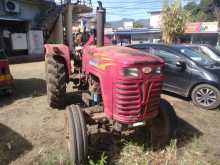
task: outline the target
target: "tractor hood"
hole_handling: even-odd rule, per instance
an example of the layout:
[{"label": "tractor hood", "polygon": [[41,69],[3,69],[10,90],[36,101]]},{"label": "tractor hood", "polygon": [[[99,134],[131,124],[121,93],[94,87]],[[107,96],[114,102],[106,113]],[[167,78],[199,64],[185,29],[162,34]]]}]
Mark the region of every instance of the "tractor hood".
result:
[{"label": "tractor hood", "polygon": [[151,55],[141,51],[126,47],[116,46],[104,46],[106,47],[94,48],[94,53],[95,57],[96,55],[101,57],[105,59],[111,59],[112,62],[116,64],[119,63],[124,65],[143,64],[157,64],[164,63],[164,61],[160,58],[156,56]]}]

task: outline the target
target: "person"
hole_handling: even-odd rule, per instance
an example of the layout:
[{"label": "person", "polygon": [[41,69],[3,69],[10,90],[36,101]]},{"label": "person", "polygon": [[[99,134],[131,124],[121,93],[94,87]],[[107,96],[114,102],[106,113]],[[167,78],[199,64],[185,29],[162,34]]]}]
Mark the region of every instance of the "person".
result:
[{"label": "person", "polygon": [[82,34],[80,29],[78,29],[78,31],[75,36],[75,42],[74,40],[75,44],[73,45],[77,46],[81,46],[82,44]]},{"label": "person", "polygon": [[3,31],[3,37],[4,45],[4,49],[7,55],[9,55],[11,50],[11,40],[10,42],[11,33],[6,27]]},{"label": "person", "polygon": [[90,36],[86,30],[86,28],[85,26],[82,34],[82,43],[83,45],[86,44],[86,43],[89,39]]}]

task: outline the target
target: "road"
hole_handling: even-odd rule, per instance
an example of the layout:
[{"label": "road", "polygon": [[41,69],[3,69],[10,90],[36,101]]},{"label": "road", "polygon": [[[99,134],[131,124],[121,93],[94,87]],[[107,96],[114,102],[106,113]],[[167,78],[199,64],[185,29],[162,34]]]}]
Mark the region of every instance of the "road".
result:
[{"label": "road", "polygon": [[[44,62],[34,62],[36,63],[17,64],[10,67],[15,80],[15,88],[14,95],[10,97],[0,97],[0,164],[26,165],[33,164],[39,164],[42,162],[46,162],[50,159],[55,159],[60,161],[65,159],[66,151],[64,137],[64,112],[49,108],[47,105],[44,68]],[[109,164],[148,164],[165,164],[167,161],[171,164],[189,164],[197,162],[203,164],[220,164],[220,147],[219,143],[220,131],[220,111],[208,111],[199,109],[194,106],[187,100],[169,95],[163,95],[163,97],[170,102],[175,109],[178,116],[179,122],[176,137],[177,143],[175,146],[175,154],[171,150],[173,146],[168,146],[165,150],[157,151],[142,150],[141,147],[144,143],[140,145],[134,142],[129,143],[133,137],[127,138],[123,138],[126,143],[108,139],[113,135],[99,136],[99,141],[94,141],[91,156],[95,158],[100,156],[102,152],[108,153],[108,160]],[[74,101],[69,98],[69,102]],[[139,153],[138,157],[135,153]],[[107,143],[105,138],[108,138]]]}]

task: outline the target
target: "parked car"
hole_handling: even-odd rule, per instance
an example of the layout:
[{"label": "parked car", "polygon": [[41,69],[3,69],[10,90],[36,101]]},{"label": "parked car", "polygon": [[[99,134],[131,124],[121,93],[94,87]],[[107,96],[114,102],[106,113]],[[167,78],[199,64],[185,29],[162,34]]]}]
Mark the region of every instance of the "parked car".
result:
[{"label": "parked car", "polygon": [[12,93],[13,85],[13,78],[10,72],[9,66],[9,62],[6,55],[5,55],[4,51],[0,49],[0,93],[6,94],[10,94]]},{"label": "parked car", "polygon": [[220,104],[220,63],[218,63],[214,60],[208,56],[198,52],[188,47],[180,45],[176,45],[170,46],[163,44],[139,44],[135,45],[130,45],[129,47],[151,53],[162,58],[166,63],[164,71],[165,76],[165,80],[163,90],[172,92],[181,95],[185,97],[191,97],[194,104],[202,108],[207,109],[213,109],[217,108]]},{"label": "parked car", "polygon": [[217,60],[215,61],[220,62],[220,50],[219,50],[216,48],[212,46],[208,45],[185,45],[199,52],[209,56],[210,57],[214,60]]}]

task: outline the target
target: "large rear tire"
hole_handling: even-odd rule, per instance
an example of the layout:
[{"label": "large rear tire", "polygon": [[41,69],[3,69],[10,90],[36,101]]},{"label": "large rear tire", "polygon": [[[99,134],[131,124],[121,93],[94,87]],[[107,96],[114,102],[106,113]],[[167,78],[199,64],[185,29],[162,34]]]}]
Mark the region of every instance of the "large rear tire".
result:
[{"label": "large rear tire", "polygon": [[67,107],[67,111],[66,122],[66,137],[68,149],[70,154],[71,162],[72,163],[75,165],[80,165],[84,164],[87,159],[88,149],[88,139],[86,125],[83,113],[78,106],[74,105],[72,105]]},{"label": "large rear tire", "polygon": [[46,75],[47,87],[47,91],[48,103],[50,107],[55,108],[61,109],[65,107],[65,103],[66,87],[66,79],[67,75],[64,61],[62,58],[54,56],[50,56],[46,58]]},{"label": "large rear tire", "polygon": [[174,134],[176,129],[177,123],[177,119],[176,114],[173,108],[167,101],[163,100],[161,100],[159,113],[157,117],[154,119],[150,128],[151,138],[151,143],[154,148],[162,147],[166,145],[172,137]]}]

